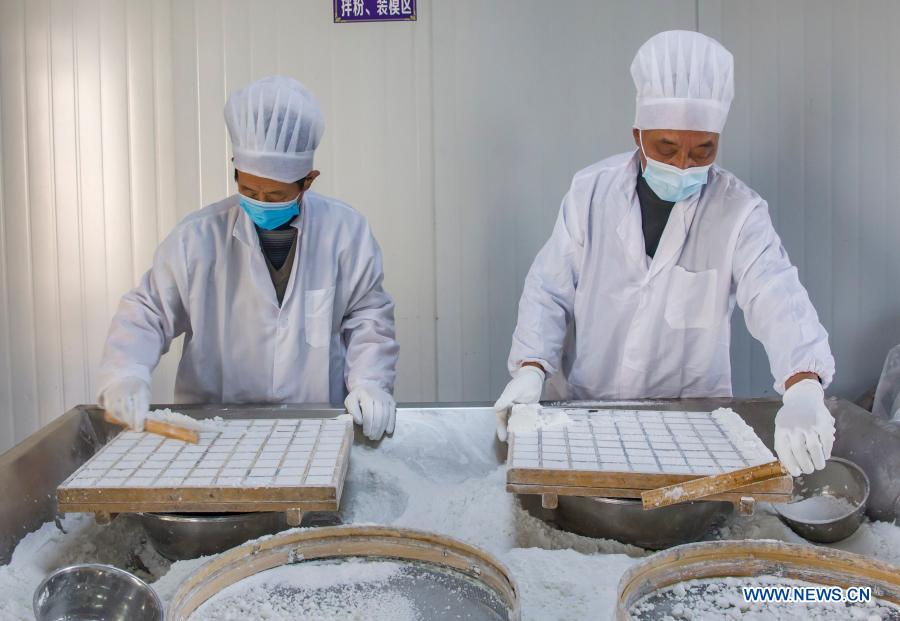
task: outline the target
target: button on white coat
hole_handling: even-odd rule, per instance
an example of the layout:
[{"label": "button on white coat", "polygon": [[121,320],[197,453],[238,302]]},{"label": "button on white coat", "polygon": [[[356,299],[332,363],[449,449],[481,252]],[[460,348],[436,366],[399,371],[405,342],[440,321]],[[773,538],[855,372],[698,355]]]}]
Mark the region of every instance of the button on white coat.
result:
[{"label": "button on white coat", "polygon": [[[564,199],[552,235],[537,256],[526,278],[509,359],[510,373],[527,361],[538,362],[551,376],[549,398],[600,399],[731,396],[730,319],[735,303],[742,308],[751,333],[766,347],[776,390],[783,393],[783,382],[798,371],[816,372],[827,386],[833,376],[834,364],[826,333],[770,221],[765,201],[730,173],[713,165],[707,185],[690,199],[675,204],[657,250],[649,265],[646,257],[636,185],[638,169],[637,151],[608,158],[576,174]],[[568,324],[574,320],[574,336],[566,337]]]},{"label": "button on white coat", "polygon": [[[176,380],[175,401],[180,403],[313,402],[339,404],[356,385],[376,385],[391,393],[399,349],[395,339],[393,299],[382,289],[382,255],[364,217],[343,203],[309,191],[303,195],[300,217],[292,225],[299,229],[296,257],[280,310],[255,229],[234,196],[187,216],[159,246],[152,266],[135,289],[124,295],[112,322],[101,364],[100,391],[120,377],[137,377],[149,382],[151,372],[174,338],[186,335]],[[310,315],[307,295],[316,290],[314,315]],[[309,339],[310,326],[317,332]]]}]

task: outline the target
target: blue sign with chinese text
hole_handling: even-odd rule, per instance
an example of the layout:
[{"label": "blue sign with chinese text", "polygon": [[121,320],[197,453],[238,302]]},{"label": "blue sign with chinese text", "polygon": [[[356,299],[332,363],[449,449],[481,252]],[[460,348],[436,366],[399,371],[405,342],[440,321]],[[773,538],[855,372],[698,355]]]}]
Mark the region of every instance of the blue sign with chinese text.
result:
[{"label": "blue sign with chinese text", "polygon": [[334,23],[357,22],[402,21],[416,21],[416,0],[334,0]]}]

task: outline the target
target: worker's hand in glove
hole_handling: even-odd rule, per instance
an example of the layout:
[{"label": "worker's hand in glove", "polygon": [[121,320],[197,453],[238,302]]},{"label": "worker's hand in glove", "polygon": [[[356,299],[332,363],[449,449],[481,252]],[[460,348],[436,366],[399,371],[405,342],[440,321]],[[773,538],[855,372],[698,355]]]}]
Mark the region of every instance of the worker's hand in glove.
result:
[{"label": "worker's hand in glove", "polygon": [[355,423],[361,426],[364,435],[371,440],[378,440],[386,433],[390,434],[394,432],[396,416],[396,404],[394,398],[380,387],[371,384],[354,387],[345,400],[345,407],[352,416]]},{"label": "worker's hand in glove", "polygon": [[494,406],[497,418],[497,436],[501,442],[505,442],[507,438],[507,423],[511,407],[516,404],[531,404],[538,403],[542,392],[545,374],[538,366],[524,365],[514,373],[513,378],[507,385]]},{"label": "worker's hand in glove", "polygon": [[804,379],[789,387],[783,395],[783,405],[777,414],[775,420],[775,450],[779,459],[792,476],[798,476],[802,473],[810,474],[815,470],[824,468],[826,460],[830,458],[835,436],[834,420],[824,403],[824,389],[818,381],[811,379]]},{"label": "worker's hand in glove", "polygon": [[149,409],[150,397],[150,387],[148,383],[141,379],[133,377],[126,377],[111,384],[99,395],[98,400],[99,405],[117,419],[125,423],[135,431],[143,431],[145,419]]}]

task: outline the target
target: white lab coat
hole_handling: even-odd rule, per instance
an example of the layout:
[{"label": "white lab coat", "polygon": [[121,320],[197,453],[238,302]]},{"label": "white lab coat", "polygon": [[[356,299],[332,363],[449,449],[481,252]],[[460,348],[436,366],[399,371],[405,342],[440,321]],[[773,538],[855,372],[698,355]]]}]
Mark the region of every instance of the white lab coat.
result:
[{"label": "white lab coat", "polygon": [[636,193],[638,151],[608,158],[577,173],[563,202],[552,235],[537,256],[526,278],[509,360],[511,373],[526,361],[538,362],[552,375],[553,397],[572,399],[611,399],[731,396],[730,321],[735,302],[742,308],[751,334],[765,345],[777,391],[783,393],[785,380],[799,371],[817,372],[827,386],[833,377],[834,365],[826,333],[770,221],[766,202],[729,172],[713,165],[707,185],[690,199],[675,204],[653,260],[645,254],[640,206]]},{"label": "white lab coat", "polygon": [[340,403],[350,389],[370,381],[392,392],[399,349],[395,339],[393,299],[382,289],[382,255],[365,218],[344,203],[307,191],[302,198],[301,215],[292,225],[298,229],[297,254],[280,308],[253,223],[240,207],[237,194],[187,216],[159,246],[152,266],[138,286],[123,297],[109,332],[100,368],[100,392],[116,378],[135,376],[149,381],[151,372],[176,336],[186,334],[175,386],[176,403]]}]

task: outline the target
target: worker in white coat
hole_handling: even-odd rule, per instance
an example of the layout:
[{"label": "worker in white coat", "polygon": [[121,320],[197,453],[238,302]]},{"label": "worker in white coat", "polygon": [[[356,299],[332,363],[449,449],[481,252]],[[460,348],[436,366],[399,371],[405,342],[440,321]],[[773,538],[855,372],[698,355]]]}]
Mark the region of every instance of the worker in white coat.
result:
[{"label": "worker in white coat", "polygon": [[321,110],[310,92],[296,80],[270,76],[230,95],[224,110],[232,145],[238,193],[186,216],[161,244],[139,285],[123,297],[109,330],[100,370],[99,405],[136,429],[141,429],[149,406],[151,373],[176,336],[185,335],[175,388],[176,403],[343,403],[371,440],[393,432],[396,408],[392,393],[399,348],[395,338],[393,299],[383,290],[382,254],[365,218],[348,205],[309,190],[319,172],[313,169],[313,156],[324,129]]},{"label": "worker in white coat", "polygon": [[605,159],[577,173],[564,199],[552,235],[538,254],[526,278],[508,363],[513,377],[496,404],[499,437],[505,440],[508,411],[513,404],[538,402],[547,377],[558,398],[592,400],[731,396],[730,321],[735,304],[742,308],[750,333],[766,347],[776,391],[783,394],[783,405],[776,417],[775,449],[784,466],[794,475],[823,468],[834,441],[834,422],[824,403],[824,389],[833,378],[834,364],[827,335],[773,227],[765,200],[733,175],[713,163],[733,95],[733,58],[717,41],[696,32],[675,31],[656,34],[640,48],[630,69],[638,92],[633,133],[636,150]]}]

